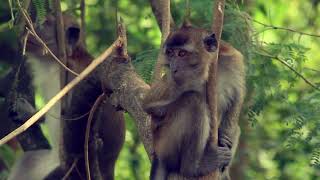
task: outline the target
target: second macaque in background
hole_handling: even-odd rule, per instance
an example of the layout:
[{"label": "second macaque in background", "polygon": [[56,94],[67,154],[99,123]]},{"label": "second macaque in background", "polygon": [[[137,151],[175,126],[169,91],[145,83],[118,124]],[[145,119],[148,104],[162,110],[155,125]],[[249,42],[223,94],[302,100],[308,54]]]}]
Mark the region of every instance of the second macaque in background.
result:
[{"label": "second macaque in background", "polygon": [[[10,180],[18,180],[23,179],[27,180],[58,179],[62,178],[75,160],[77,158],[77,166],[80,170],[81,176],[85,177],[84,165],[84,142],[86,126],[89,112],[98,96],[103,93],[99,77],[95,71],[92,75],[87,78],[72,90],[68,95],[65,109],[61,109],[60,103],[57,104],[45,115],[44,122],[48,129],[51,149],[41,149],[27,150],[15,164],[9,177]],[[107,99],[101,104],[101,108],[100,116],[95,118],[103,118],[95,126],[99,127],[98,138],[103,142],[100,148],[100,152],[95,156],[99,156],[98,160],[100,172],[103,179],[113,179],[115,162],[118,156],[124,142],[125,128],[123,113],[115,109]],[[26,49],[27,51],[27,59],[21,68],[24,68],[26,73],[32,78],[33,87],[37,89],[46,102],[56,94],[61,88],[61,84],[60,71],[62,67],[54,60],[50,54],[44,54],[45,51],[42,46],[33,36],[29,35]],[[64,31],[66,40],[67,56],[68,67],[79,74],[93,59],[84,47],[81,35],[81,28],[74,17],[67,15],[63,15],[63,19],[65,27]],[[6,98],[9,105],[9,116],[14,120],[22,123],[30,117],[36,112],[36,108],[24,96],[23,92],[18,91],[14,97]],[[54,54],[58,55],[58,49],[56,41],[56,21],[54,16],[48,15],[46,21],[41,26],[36,28],[37,32]],[[79,174],[74,172],[70,176],[71,179],[79,179]],[[68,72],[68,82],[76,76]],[[63,130],[61,128],[61,121],[65,121]],[[24,76],[27,74],[20,74],[16,72],[18,76]],[[63,168],[62,165],[62,160],[66,161]]]}]

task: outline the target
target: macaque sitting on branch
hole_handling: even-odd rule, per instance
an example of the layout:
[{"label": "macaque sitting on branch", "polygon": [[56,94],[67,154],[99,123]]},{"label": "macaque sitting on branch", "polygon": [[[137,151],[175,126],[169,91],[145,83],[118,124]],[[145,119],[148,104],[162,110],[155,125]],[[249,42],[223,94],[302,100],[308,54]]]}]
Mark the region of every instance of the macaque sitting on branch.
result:
[{"label": "macaque sitting on branch", "polygon": [[241,107],[243,99],[245,86],[245,76],[243,60],[241,53],[225,42],[221,42],[218,65],[218,115],[220,123],[219,130],[218,146],[213,145],[210,141],[210,113],[208,107],[206,96],[206,85],[208,78],[209,66],[217,47],[217,42],[214,34],[210,34],[205,30],[193,27],[189,24],[185,24],[179,29],[170,33],[163,46],[164,60],[163,58],[164,65],[168,68],[167,73],[159,82],[155,82],[150,91],[144,99],[143,106],[146,112],[152,116],[152,127],[154,150],[150,179],[155,180],[163,180],[167,179],[169,173],[177,173],[186,177],[200,177],[206,175],[215,170],[218,169],[224,172],[224,177],[228,178],[228,167],[236,149],[240,131],[238,124],[238,117]]}]

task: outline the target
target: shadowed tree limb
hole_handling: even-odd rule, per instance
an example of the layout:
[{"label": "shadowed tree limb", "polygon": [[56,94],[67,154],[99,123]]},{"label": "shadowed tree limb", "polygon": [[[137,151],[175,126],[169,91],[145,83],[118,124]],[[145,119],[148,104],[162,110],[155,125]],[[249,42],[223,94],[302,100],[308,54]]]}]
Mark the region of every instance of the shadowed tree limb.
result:
[{"label": "shadowed tree limb", "polygon": [[[211,140],[214,145],[217,145],[218,141],[218,130],[219,126],[218,117],[217,105],[218,107],[217,101],[218,97],[217,93],[218,89],[217,88],[218,62],[218,58],[220,43],[221,36],[222,32],[224,15],[225,1],[226,0],[215,0],[215,2],[213,6],[213,19],[212,30],[215,34],[215,36],[217,40],[217,50],[213,59],[212,60],[209,71],[209,75],[207,85],[207,99],[209,107],[209,109],[211,117],[211,135],[212,139]],[[217,170],[213,172],[207,177],[211,177],[210,179],[218,180],[219,178],[219,170]]]}]

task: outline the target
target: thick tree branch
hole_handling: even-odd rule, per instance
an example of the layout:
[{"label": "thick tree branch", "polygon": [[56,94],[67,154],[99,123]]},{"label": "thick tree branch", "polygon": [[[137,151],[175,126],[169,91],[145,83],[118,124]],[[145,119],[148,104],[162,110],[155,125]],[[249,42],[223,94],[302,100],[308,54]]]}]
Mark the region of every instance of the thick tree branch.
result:
[{"label": "thick tree branch", "polygon": [[111,58],[113,59],[106,61],[103,65],[106,77],[103,82],[104,86],[112,90],[111,101],[114,106],[119,106],[126,110],[133,118],[137,127],[140,138],[144,145],[150,158],[153,150],[152,144],[150,117],[143,110],[141,102],[144,96],[150,88],[149,85],[144,82],[139,75],[135,72],[133,67],[129,60],[119,56]]},{"label": "thick tree branch", "polygon": [[[150,2],[151,7],[154,15],[157,21],[159,27],[162,32],[163,12],[164,14],[161,4],[164,1],[160,0],[149,0]],[[175,24],[171,14],[171,12],[169,9],[170,28],[170,30],[174,29],[175,28]]]},{"label": "thick tree branch", "polygon": [[67,56],[66,53],[66,43],[64,29],[64,24],[62,16],[61,8],[60,4],[60,0],[53,0],[54,14],[55,12],[56,20],[56,28],[57,34],[58,52],[58,56],[62,61],[65,65],[66,63]]},{"label": "thick tree branch", "polygon": [[160,11],[161,21],[161,33],[162,31],[161,44],[160,51],[155,65],[153,75],[153,82],[156,82],[160,80],[161,79],[163,54],[161,51],[163,48],[163,44],[170,32],[170,24],[172,17],[171,18],[170,4],[170,0],[161,0],[163,1],[151,1],[151,5],[152,3],[157,3],[156,6],[158,9],[156,10]]}]

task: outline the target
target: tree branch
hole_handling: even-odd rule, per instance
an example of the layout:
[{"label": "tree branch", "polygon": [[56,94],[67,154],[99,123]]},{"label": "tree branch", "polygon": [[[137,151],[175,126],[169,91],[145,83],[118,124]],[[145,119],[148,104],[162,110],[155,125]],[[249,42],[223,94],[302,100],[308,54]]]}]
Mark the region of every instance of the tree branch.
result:
[{"label": "tree branch", "polygon": [[[154,15],[156,19],[158,25],[161,31],[162,31],[163,14],[164,13],[161,4],[164,1],[156,0],[149,0],[150,2],[151,7]],[[171,30],[175,28],[175,23],[171,14],[171,13],[170,9],[169,12],[170,26],[169,24],[170,30]]]},{"label": "tree branch", "polygon": [[87,123],[86,127],[85,138],[84,150],[85,158],[85,162],[86,170],[87,180],[91,180],[90,171],[89,152],[89,138],[90,134],[91,126],[93,119],[95,113],[102,101],[105,97],[105,95],[103,92],[97,99],[91,109],[90,112]]},{"label": "tree branch", "polygon": [[[219,128],[218,116],[217,105],[218,107],[217,100],[218,97],[217,92],[217,83],[218,59],[220,43],[221,36],[222,32],[224,15],[225,0],[216,0],[213,7],[214,16],[213,19],[212,30],[215,34],[218,43],[217,44],[217,51],[216,51],[211,63],[209,71],[209,74],[207,86],[207,96],[209,108],[209,110],[211,113],[211,124],[212,130],[211,128],[212,143],[216,145],[218,141],[218,126]],[[213,172],[208,176],[212,178],[213,179],[218,179],[219,177],[219,172],[218,170],[214,172]]]},{"label": "tree branch", "polygon": [[291,32],[296,33],[302,35],[310,36],[313,37],[320,38],[320,35],[316,34],[308,33],[299,31],[294,29],[283,27],[275,26],[267,24],[261,22],[251,18],[251,17],[248,16],[244,17],[252,21],[253,22],[261,25],[270,29],[266,29],[268,30],[282,30]]},{"label": "tree branch", "polygon": [[104,74],[106,77],[103,81],[103,86],[109,88],[113,92],[110,97],[111,102],[114,106],[119,107],[119,106],[126,110],[133,118],[137,127],[140,138],[143,143],[146,150],[150,158],[153,151],[151,133],[151,121],[150,117],[144,111],[142,107],[142,100],[145,94],[150,90],[150,86],[143,81],[139,75],[135,72],[133,67],[129,60],[125,58],[120,56],[116,56],[111,59],[113,60],[107,61],[103,64]]},{"label": "tree branch", "polygon": [[310,81],[300,73],[292,67],[285,61],[279,57],[277,56],[269,55],[271,54],[266,51],[263,52],[265,53],[257,52],[256,53],[262,56],[268,57],[272,59],[274,59],[278,61],[282,64],[288,68],[304,81],[313,88],[318,91],[320,91],[320,88],[316,85]]},{"label": "tree branch", "polygon": [[158,2],[152,1],[151,0],[151,4],[154,3],[152,4],[158,3],[156,7],[161,16],[161,21],[158,22],[159,23],[161,22],[161,30],[162,34],[161,41],[161,45],[158,57],[154,68],[153,77],[153,82],[156,82],[160,80],[161,79],[163,54],[161,51],[163,48],[163,44],[170,32],[170,22],[172,21],[169,19],[173,17],[171,17],[170,4],[170,0],[164,0],[160,1],[156,1]]}]

